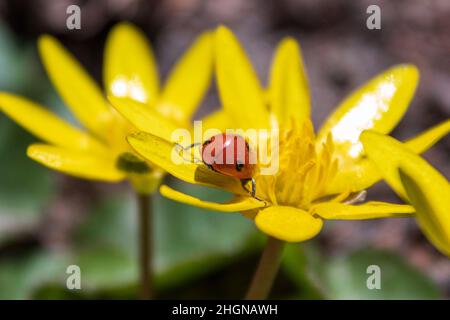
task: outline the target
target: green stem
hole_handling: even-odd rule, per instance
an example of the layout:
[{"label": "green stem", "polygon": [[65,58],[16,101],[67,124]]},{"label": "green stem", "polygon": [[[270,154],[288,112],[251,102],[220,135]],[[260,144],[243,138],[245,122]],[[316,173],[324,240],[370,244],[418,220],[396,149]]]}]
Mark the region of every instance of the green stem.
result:
[{"label": "green stem", "polygon": [[284,246],[284,242],[273,237],[269,237],[263,252],[258,266],[253,277],[251,284],[247,292],[245,299],[250,300],[262,300],[267,298],[269,294],[278,271],[281,262],[282,250]]},{"label": "green stem", "polygon": [[152,197],[148,194],[137,193],[138,212],[139,240],[139,262],[140,288],[139,297],[144,300],[151,299],[153,292],[152,284],[153,266],[153,258],[152,219]]}]

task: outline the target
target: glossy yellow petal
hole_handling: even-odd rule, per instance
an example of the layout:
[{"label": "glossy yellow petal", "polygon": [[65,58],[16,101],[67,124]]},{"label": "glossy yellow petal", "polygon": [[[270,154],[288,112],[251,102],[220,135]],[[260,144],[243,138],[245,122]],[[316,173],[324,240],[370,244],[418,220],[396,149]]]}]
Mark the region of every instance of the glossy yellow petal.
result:
[{"label": "glossy yellow petal", "polygon": [[304,65],[301,55],[300,47],[294,39],[286,38],[279,45],[274,57],[271,70],[269,93],[270,97],[271,111],[274,112],[280,124],[288,124],[292,119],[301,124],[310,117],[310,96],[308,83]]},{"label": "glossy yellow petal", "polygon": [[324,142],[327,136],[331,131],[336,147],[341,151],[345,158],[358,158],[362,152],[362,146],[359,139],[360,134],[364,130],[372,130],[383,133],[389,133],[396,125],[402,117],[406,110],[414,94],[419,78],[419,74],[417,68],[412,65],[400,65],[391,68],[375,77],[344,100],[337,109],[328,119],[319,132],[318,139],[319,143]]},{"label": "glossy yellow petal", "polygon": [[144,34],[135,26],[127,22],[116,25],[109,34],[106,44],[104,58],[104,83],[107,94],[118,97],[127,97],[148,104],[153,105],[158,96],[159,90],[159,84],[157,68],[152,50]]},{"label": "glossy yellow petal", "polygon": [[376,166],[372,162],[365,158],[364,158],[352,163],[342,164],[332,181],[326,186],[326,194],[337,194],[348,191],[349,192],[355,192],[367,189],[382,178]]},{"label": "glossy yellow petal", "polygon": [[113,157],[102,157],[93,155],[88,152],[67,149],[60,147],[42,144],[32,144],[27,151],[27,155],[34,160],[52,169],[63,172],[70,175],[86,179],[98,180],[112,182],[116,182],[121,180],[124,178],[124,174],[116,168],[115,161]]},{"label": "glossy yellow petal", "polygon": [[201,102],[211,84],[212,73],[213,69],[213,36],[209,31],[201,34],[192,46],[181,58],[171,72],[163,89],[161,97],[158,101],[156,107],[163,115],[174,118],[178,123],[184,123],[189,120]]},{"label": "glossy yellow petal", "polygon": [[382,176],[395,192],[404,199],[407,200],[406,193],[399,176],[398,168],[402,165],[402,168],[412,168],[418,172],[422,170],[421,174],[427,174],[432,172],[426,168],[431,168],[424,159],[412,152],[410,149],[400,142],[393,138],[373,131],[365,131],[361,136],[361,140],[364,145],[364,149],[368,157],[376,166]]},{"label": "glossy yellow petal", "polygon": [[251,210],[256,208],[260,208],[265,206],[264,202],[256,200],[257,199],[247,196],[238,196],[228,202],[224,203],[217,203],[205,201],[185,194],[175,190],[167,186],[163,185],[160,189],[161,194],[166,197],[173,200],[198,207],[217,211],[230,212],[237,212]]},{"label": "glossy yellow petal", "polygon": [[415,137],[408,140],[404,143],[409,149],[415,153],[419,154],[427,150],[443,137],[447,135],[450,131],[450,119],[449,119],[423,132]]},{"label": "glossy yellow petal", "polygon": [[[212,129],[217,130],[224,133],[227,128],[233,128],[233,124],[232,120],[227,112],[221,109],[213,112],[202,119],[202,130],[204,135],[203,137],[206,141],[210,136],[207,135],[207,130]],[[211,133],[214,134],[213,131],[215,130],[210,130]]]},{"label": "glossy yellow petal", "polygon": [[258,78],[243,49],[236,38],[228,28],[221,26],[216,30],[215,49],[217,83],[224,110],[232,117],[235,128],[248,129],[269,128],[269,113],[265,104],[263,92]]},{"label": "glossy yellow petal", "polygon": [[443,253],[450,257],[450,185],[448,180],[430,165],[418,156],[414,156],[415,160],[400,164],[399,174],[408,197],[411,203],[417,211],[416,215],[418,222],[425,234],[436,247]]},{"label": "glossy yellow petal", "polygon": [[423,159],[419,156],[415,154],[406,146],[393,138],[377,133],[368,131],[363,133],[361,138],[363,142],[365,151],[370,159],[374,162],[380,171],[384,178],[397,193],[412,204],[416,209],[418,221],[424,232],[437,248],[449,256],[450,252],[450,222],[449,207],[450,187],[448,181]]},{"label": "glossy yellow petal", "polygon": [[117,111],[126,119],[138,129],[144,131],[151,133],[169,141],[171,141],[172,133],[179,128],[171,121],[163,117],[155,111],[150,109],[146,104],[127,98],[120,98],[113,96],[109,96],[108,99]]},{"label": "glossy yellow petal", "polygon": [[290,242],[299,242],[307,240],[317,235],[323,227],[323,220],[319,218],[314,217],[307,212],[297,208],[284,206],[271,206],[260,211],[255,218],[255,222],[258,228],[263,232],[278,239]]},{"label": "glossy yellow petal", "polygon": [[[332,182],[328,184],[326,194],[336,194],[345,191],[350,191],[352,192],[366,189],[374,184],[381,179],[381,175],[373,162],[365,158],[363,158],[353,163],[348,161],[341,164],[341,166],[338,172]],[[415,153],[419,154],[427,150],[443,137],[447,135],[450,131],[450,120],[447,120],[410,139],[403,144]]]},{"label": "glossy yellow petal", "polygon": [[174,144],[156,136],[143,132],[128,135],[128,141],[133,148],[143,157],[152,163],[178,178],[189,183],[196,184],[206,185],[224,189],[236,194],[249,194],[243,188],[239,180],[214,172],[202,164],[196,163],[194,159],[191,162],[182,158],[178,149]]},{"label": "glossy yellow petal", "polygon": [[414,212],[414,208],[409,205],[394,204],[374,201],[358,205],[354,205],[332,202],[324,202],[313,206],[312,212],[324,219],[331,220],[329,219],[348,220],[360,220],[397,217],[407,217],[412,216]]},{"label": "glossy yellow petal", "polygon": [[105,146],[97,140],[88,134],[76,128],[63,120],[42,106],[19,96],[7,93],[0,93],[0,110],[2,111],[19,124],[31,133],[45,141],[59,146],[72,149],[89,150],[100,153],[104,153],[108,151]]},{"label": "glossy yellow petal", "polygon": [[100,89],[92,78],[86,72],[83,68],[69,52],[53,37],[47,35],[39,37],[39,50],[46,70],[52,82],[58,91],[61,97],[77,118],[86,128],[100,136],[105,136],[105,132],[104,128],[108,127],[110,122],[114,119],[109,106]]}]

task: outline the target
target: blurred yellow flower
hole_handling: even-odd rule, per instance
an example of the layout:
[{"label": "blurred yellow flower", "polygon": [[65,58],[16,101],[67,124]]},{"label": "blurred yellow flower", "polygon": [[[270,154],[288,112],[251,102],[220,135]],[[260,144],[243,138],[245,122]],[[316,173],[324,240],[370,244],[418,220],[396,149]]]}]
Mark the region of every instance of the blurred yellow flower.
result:
[{"label": "blurred yellow flower", "polygon": [[[147,163],[130,148],[124,137],[135,131],[144,129],[149,132],[164,136],[174,128],[187,121],[199,104],[210,84],[213,65],[212,37],[208,32],[201,35],[172,70],[164,87],[160,90],[157,70],[152,51],[143,34],[135,27],[128,23],[121,23],[112,30],[107,40],[104,61],[104,85],[111,100],[121,112],[125,105],[132,105],[124,113],[125,119],[110,105],[101,89],[76,60],[56,39],[48,35],[41,36],[38,43],[39,51],[47,73],[62,99],[82,125],[82,129],[70,124],[40,105],[24,98],[10,93],[0,92],[0,109],[23,127],[45,142],[30,145],[27,151],[28,156],[48,167],[81,178],[115,182],[128,178],[137,192],[144,193],[152,192],[158,187],[164,172],[151,164]],[[137,111],[142,115],[136,123],[133,116]],[[189,82],[189,91],[184,85]]]},{"label": "blurred yellow flower", "polygon": [[[310,118],[310,96],[306,74],[298,44],[288,37],[281,42],[274,56],[268,88],[264,90],[236,37],[226,27],[219,27],[215,34],[215,57],[217,82],[223,108],[215,114],[215,122],[208,123],[207,127],[225,128],[256,129],[268,129],[279,128],[279,170],[275,175],[256,175],[257,196],[261,201],[252,197],[241,187],[239,180],[211,171],[203,164],[190,163],[174,164],[171,157],[173,141],[143,132],[130,135],[128,141],[139,154],[178,178],[191,183],[217,187],[235,194],[234,199],[226,203],[215,203],[192,197],[162,185],[160,190],[163,195],[171,199],[204,208],[228,212],[240,212],[253,219],[260,230],[277,239],[293,242],[306,240],[318,234],[326,219],[367,219],[411,216],[414,212],[413,206],[378,202],[370,202],[354,205],[362,200],[364,190],[380,180],[381,176],[374,164],[365,157],[359,137],[362,131],[369,129],[388,134],[401,119],[413,96],[419,77],[416,67],[409,65],[401,65],[393,67],[375,77],[344,100],[315,135]],[[423,152],[450,130],[449,120],[406,142],[407,147],[416,153]]]},{"label": "blurred yellow flower", "polygon": [[364,149],[369,159],[373,161],[384,178],[387,182],[400,197],[414,206],[418,223],[430,241],[443,253],[450,257],[450,185],[448,180],[422,158],[411,151],[408,147],[391,137],[374,132],[367,131],[362,133],[361,138],[364,145]]}]

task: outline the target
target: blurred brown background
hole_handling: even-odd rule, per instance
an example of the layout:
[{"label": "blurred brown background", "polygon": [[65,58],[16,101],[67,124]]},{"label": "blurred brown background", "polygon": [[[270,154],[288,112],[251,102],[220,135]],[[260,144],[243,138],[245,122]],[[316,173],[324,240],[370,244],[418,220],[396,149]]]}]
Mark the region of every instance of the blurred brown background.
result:
[{"label": "blurred brown background", "polygon": [[[172,0],[162,1],[122,0],[86,1],[48,0],[0,0],[0,23],[7,30],[18,52],[34,46],[38,35],[46,32],[57,36],[101,84],[102,51],[105,39],[110,28],[119,21],[128,20],[138,25],[148,36],[153,46],[163,79],[176,60],[198,33],[222,23],[230,27],[240,39],[264,83],[266,82],[271,57],[277,43],[284,36],[291,36],[300,41],[310,81],[313,101],[313,118],[317,128],[344,96],[376,74],[392,65],[404,62],[415,63],[420,70],[421,78],[415,97],[407,114],[393,134],[396,138],[406,139],[448,118],[450,113],[450,0],[404,0],[390,1],[364,0],[360,1],[342,0],[270,0],[266,1],[248,0]],[[441,296],[450,296],[450,262],[426,241],[412,219],[387,219],[376,221],[346,222],[329,223],[325,230],[311,246],[327,257],[337,257],[338,268],[344,266],[339,259],[359,249],[374,248],[386,250],[398,256],[414,269],[420,270],[436,284]],[[70,249],[74,230],[87,219],[86,208],[106,194],[122,192],[123,188],[95,184],[57,175],[55,184],[58,188],[43,200],[42,213],[34,224],[5,219],[0,220],[0,232],[11,234],[10,240],[0,243],[0,263],[31,247],[44,247],[62,250]],[[242,281],[247,281],[258,255],[254,253],[218,269],[201,279],[198,286],[184,291],[181,297],[198,297],[215,285],[221,288],[229,277],[243,268]],[[36,53],[31,49],[30,57],[24,61],[36,60],[37,67],[25,65],[17,85],[11,83],[11,73],[0,79],[0,89],[20,92],[44,101],[56,101],[38,96],[44,90],[32,81],[26,89],[22,83],[43,76]],[[450,176],[450,140],[445,138],[425,154],[426,158],[448,177]],[[81,7],[81,30],[67,30],[66,25],[66,7],[74,3]],[[367,30],[366,25],[366,9],[371,3],[381,7],[381,30]],[[384,184],[380,184],[368,191],[370,198],[398,201]],[[219,103],[214,87],[198,113],[202,116]],[[286,297],[293,292],[286,272],[278,283],[279,296]],[[213,296],[230,297],[241,289],[224,289]],[[339,284],[332,284],[328,297],[342,297],[334,292]],[[178,297],[171,289],[166,289],[161,297]],[[0,50],[6,50],[3,45],[5,38],[0,38]],[[182,212],[186,207],[178,206],[171,209]],[[16,158],[25,157],[24,153],[17,153]],[[12,157],[3,152],[2,157]]]}]

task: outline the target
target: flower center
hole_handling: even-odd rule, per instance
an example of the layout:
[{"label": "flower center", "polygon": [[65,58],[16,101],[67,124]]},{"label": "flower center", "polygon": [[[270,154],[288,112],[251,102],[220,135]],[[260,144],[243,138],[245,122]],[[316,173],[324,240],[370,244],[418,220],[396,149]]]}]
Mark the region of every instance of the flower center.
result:
[{"label": "flower center", "polygon": [[257,191],[257,196],[276,205],[292,206],[307,209],[314,200],[324,196],[325,188],[335,175],[338,167],[338,161],[333,158],[334,146],[330,135],[319,148],[316,144],[314,130],[311,122],[308,120],[300,128],[294,124],[290,129],[280,130],[279,143],[279,170],[273,175],[260,175],[256,177]]}]

